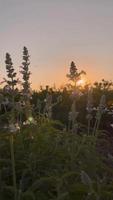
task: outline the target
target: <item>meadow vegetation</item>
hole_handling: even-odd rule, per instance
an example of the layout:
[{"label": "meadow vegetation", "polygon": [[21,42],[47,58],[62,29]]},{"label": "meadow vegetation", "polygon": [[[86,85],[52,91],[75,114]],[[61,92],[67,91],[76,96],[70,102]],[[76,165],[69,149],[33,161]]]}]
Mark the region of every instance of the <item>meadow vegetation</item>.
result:
[{"label": "meadow vegetation", "polygon": [[[5,62],[6,66],[6,78],[3,79],[0,91],[0,199],[3,200],[75,200],[113,200],[113,116],[113,85],[112,81],[107,81],[103,79],[101,82],[95,82],[93,86],[86,83],[84,86],[77,84],[86,73],[83,71],[79,71],[72,60],[67,77],[68,78],[68,82],[63,89],[50,88],[48,85],[46,88],[41,87],[39,91],[32,91],[30,84],[30,58],[28,50],[25,46],[23,49],[23,61],[20,70],[22,77],[22,82],[18,79],[10,54],[6,52],[6,58]],[[18,89],[21,84],[22,90]]]}]

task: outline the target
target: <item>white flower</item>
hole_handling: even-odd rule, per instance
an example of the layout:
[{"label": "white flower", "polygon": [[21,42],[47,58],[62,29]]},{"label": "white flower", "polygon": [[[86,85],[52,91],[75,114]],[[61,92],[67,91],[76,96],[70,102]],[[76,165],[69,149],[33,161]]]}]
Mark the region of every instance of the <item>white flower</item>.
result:
[{"label": "white flower", "polygon": [[95,107],[93,107],[93,110],[96,111],[98,109]]},{"label": "white flower", "polygon": [[23,125],[28,125],[32,124],[36,125],[37,123],[33,117],[31,116],[29,116],[27,120],[24,122],[23,121]]},{"label": "white flower", "polygon": [[9,123],[9,128],[10,132],[14,133],[15,132],[19,130],[20,128],[17,122],[16,124],[11,123],[10,125]]}]

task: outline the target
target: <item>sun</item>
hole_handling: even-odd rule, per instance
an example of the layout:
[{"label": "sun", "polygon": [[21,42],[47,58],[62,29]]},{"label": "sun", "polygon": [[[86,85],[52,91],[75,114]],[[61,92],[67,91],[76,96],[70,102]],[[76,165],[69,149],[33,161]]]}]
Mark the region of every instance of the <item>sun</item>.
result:
[{"label": "sun", "polygon": [[83,79],[81,79],[77,81],[77,86],[83,86],[81,87],[85,86],[86,81]]}]

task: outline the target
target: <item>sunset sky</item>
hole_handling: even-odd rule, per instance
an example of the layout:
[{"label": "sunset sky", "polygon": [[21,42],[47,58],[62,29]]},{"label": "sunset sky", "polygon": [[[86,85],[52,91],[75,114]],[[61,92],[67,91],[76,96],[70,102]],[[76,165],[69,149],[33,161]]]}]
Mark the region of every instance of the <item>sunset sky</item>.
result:
[{"label": "sunset sky", "polygon": [[88,81],[100,80],[104,78],[108,80],[113,80],[113,0],[0,0],[0,71],[0,79],[5,76],[5,66],[4,61],[6,52],[10,53],[16,70],[18,73],[22,60],[22,50],[23,46],[27,46],[31,57],[31,64],[32,78],[31,76],[32,87],[36,89],[41,85],[53,85],[54,83],[59,86],[65,83],[70,63],[73,60],[76,64],[79,70],[84,69],[87,73],[87,77]]}]

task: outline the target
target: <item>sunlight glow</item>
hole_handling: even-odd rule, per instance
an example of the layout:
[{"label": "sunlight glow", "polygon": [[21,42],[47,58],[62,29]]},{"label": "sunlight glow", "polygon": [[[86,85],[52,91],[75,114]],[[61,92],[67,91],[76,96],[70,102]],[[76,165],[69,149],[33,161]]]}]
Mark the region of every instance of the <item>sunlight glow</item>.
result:
[{"label": "sunlight glow", "polygon": [[81,79],[77,81],[77,86],[83,86],[81,87],[85,86],[86,81],[83,79]]}]

